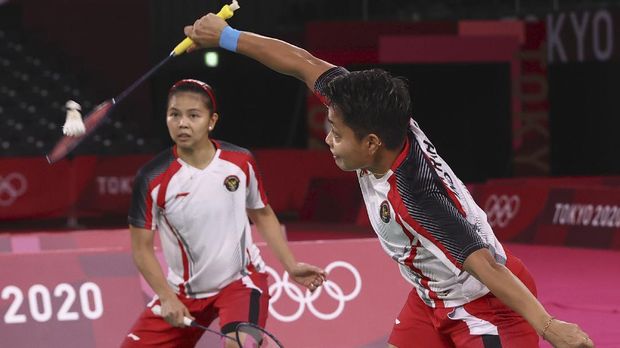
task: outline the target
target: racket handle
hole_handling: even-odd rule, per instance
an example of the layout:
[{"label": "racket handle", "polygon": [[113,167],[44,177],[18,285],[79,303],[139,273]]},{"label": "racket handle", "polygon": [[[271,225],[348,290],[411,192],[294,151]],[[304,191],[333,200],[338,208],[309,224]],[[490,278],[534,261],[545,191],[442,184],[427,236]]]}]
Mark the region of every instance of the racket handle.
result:
[{"label": "racket handle", "polygon": [[[159,305],[155,305],[151,307],[151,311],[156,315],[161,316],[161,308]],[[184,316],[184,317],[183,321],[185,326],[194,326],[194,321],[189,318]]]},{"label": "racket handle", "polygon": [[189,47],[193,45],[194,42],[188,37],[187,37],[175,47],[172,52],[171,55],[177,56],[185,52]]},{"label": "racket handle", "polygon": [[234,11],[235,11],[240,8],[237,1],[233,0],[231,4],[229,5],[224,5],[221,9],[217,14],[217,16],[225,20],[229,19],[230,18],[234,15]]},{"label": "racket handle", "polygon": [[[229,5],[224,5],[221,9],[217,14],[217,16],[225,20],[230,18],[234,15],[234,11],[240,8],[236,0],[232,0],[234,1]],[[187,36],[183,41],[176,46],[171,53],[172,56],[177,56],[183,53],[190,47],[195,43]]]}]

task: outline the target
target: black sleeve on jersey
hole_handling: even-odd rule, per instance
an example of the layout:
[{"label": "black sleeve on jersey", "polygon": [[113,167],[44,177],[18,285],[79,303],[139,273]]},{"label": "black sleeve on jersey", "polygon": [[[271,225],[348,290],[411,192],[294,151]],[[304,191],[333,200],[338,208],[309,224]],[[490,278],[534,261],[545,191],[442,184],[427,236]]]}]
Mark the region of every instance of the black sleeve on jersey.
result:
[{"label": "black sleeve on jersey", "polygon": [[349,73],[349,71],[343,67],[338,66],[329,69],[319,76],[319,77],[315,82],[314,90],[314,94],[318,97],[326,104],[325,98],[324,91],[328,83],[333,79],[338,76],[344,75]]},{"label": "black sleeve on jersey", "polygon": [[147,202],[148,188],[148,180],[141,169],[136,175],[133,185],[132,196],[128,217],[128,223],[134,227],[151,229],[151,226],[146,226]]},{"label": "black sleeve on jersey", "polygon": [[[155,225],[155,216],[149,216],[152,212],[147,210],[153,207],[148,207],[147,203],[150,198],[149,184],[160,175],[165,172],[172,162],[176,160],[172,148],[163,151],[141,168],[136,175],[133,185],[132,198],[128,218],[129,224],[135,227],[150,229]],[[151,203],[155,205],[156,201]],[[146,219],[148,215],[150,219]]]},{"label": "black sleeve on jersey", "polygon": [[[453,260],[457,261],[456,266],[460,269],[468,256],[475,251],[488,246],[477,233],[476,226],[472,224],[461,214],[449,195],[441,179],[428,161],[418,143],[415,139],[410,138],[411,147],[407,158],[396,171],[397,180],[397,187],[410,216],[420,224],[437,241],[448,251]],[[410,137],[414,136],[409,132]]]}]

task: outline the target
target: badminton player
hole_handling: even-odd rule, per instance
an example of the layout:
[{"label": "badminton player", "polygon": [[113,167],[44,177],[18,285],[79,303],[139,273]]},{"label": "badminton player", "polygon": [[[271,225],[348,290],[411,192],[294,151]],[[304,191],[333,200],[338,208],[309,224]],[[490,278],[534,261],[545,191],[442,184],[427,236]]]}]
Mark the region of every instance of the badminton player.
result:
[{"label": "badminton player", "polygon": [[[256,164],[249,150],[209,137],[218,120],[216,99],[210,85],[196,80],[181,80],[172,86],[169,92],[166,117],[169,134],[176,145],[160,154],[140,169],[136,177],[129,217],[133,256],[136,265],[156,294],[149,306],[161,305],[161,317],[146,308],[123,341],[122,347],[194,347],[204,331],[194,327],[184,327],[183,317],[189,317],[206,327],[218,316],[222,333],[233,336],[238,322],[251,322],[264,328],[267,318],[269,297],[265,267],[258,248],[253,244],[250,231],[249,217],[292,278],[312,291],[322,284],[326,273],[322,269],[296,261],[283,237],[278,220],[268,204]],[[153,251],[154,230],[158,230],[164,256],[169,267],[167,280]],[[226,340],[226,347],[236,346],[233,340]]]},{"label": "badminton player", "polygon": [[413,288],[395,322],[389,341],[391,347],[538,347],[539,335],[557,347],[593,347],[592,340],[576,325],[556,319],[546,311],[536,298],[534,281],[523,264],[499,243],[487,221],[485,213],[473,200],[466,188],[440,156],[436,149],[411,116],[410,97],[406,83],[380,69],[351,72],[317,58],[300,48],[279,40],[233,29],[215,15],[209,14],[184,29],[185,33],[200,47],[221,47],[250,57],[278,72],[299,78],[328,105],[328,118],[331,128],[326,140],[337,166],[346,171],[356,171],[370,221],[386,253],[397,263],[404,278],[412,284]]}]

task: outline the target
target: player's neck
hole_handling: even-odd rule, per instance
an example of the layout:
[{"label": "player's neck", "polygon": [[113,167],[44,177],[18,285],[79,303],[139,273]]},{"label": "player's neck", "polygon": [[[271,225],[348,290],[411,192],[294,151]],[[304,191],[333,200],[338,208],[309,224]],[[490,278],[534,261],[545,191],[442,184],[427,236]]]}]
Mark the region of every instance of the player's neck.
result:
[{"label": "player's neck", "polygon": [[207,140],[205,145],[201,146],[196,146],[192,148],[178,148],[177,152],[180,158],[185,162],[193,167],[200,169],[205,169],[211,162],[215,154],[216,150],[215,145],[209,140]]},{"label": "player's neck", "polygon": [[[383,148],[376,154],[372,165],[366,169],[370,172],[378,179],[384,176],[388,173],[402,151],[404,149],[400,148],[396,150],[391,150]],[[405,146],[405,144],[402,145]]]}]

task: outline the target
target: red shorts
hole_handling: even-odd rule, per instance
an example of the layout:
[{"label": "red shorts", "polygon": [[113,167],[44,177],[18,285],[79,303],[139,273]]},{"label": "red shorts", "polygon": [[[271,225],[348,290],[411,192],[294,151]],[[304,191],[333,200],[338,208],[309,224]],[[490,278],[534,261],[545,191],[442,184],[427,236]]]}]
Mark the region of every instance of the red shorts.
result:
[{"label": "red shorts", "polygon": [[[226,333],[233,332],[238,322],[252,322],[264,328],[268,314],[269,298],[267,274],[254,272],[252,274],[229,284],[216,295],[208,298],[200,299],[179,298],[199,324],[208,327],[215,318],[219,317],[221,332]],[[203,329],[192,327],[178,328],[170,325],[162,318],[154,314],[148,307],[139,317],[122,343],[121,347],[194,347],[204,333]],[[245,285],[251,283],[262,291]],[[159,299],[151,304],[159,304]]]},{"label": "red shorts", "polygon": [[[402,309],[394,326],[389,341],[391,345],[401,348],[411,348],[415,347],[434,348],[454,347],[465,348],[538,348],[538,335],[528,322],[490,293],[465,305],[453,308],[432,308],[425,304],[414,289],[410,292],[407,301]],[[506,266],[536,295],[536,287],[533,279],[520,260],[510,255]]]}]

